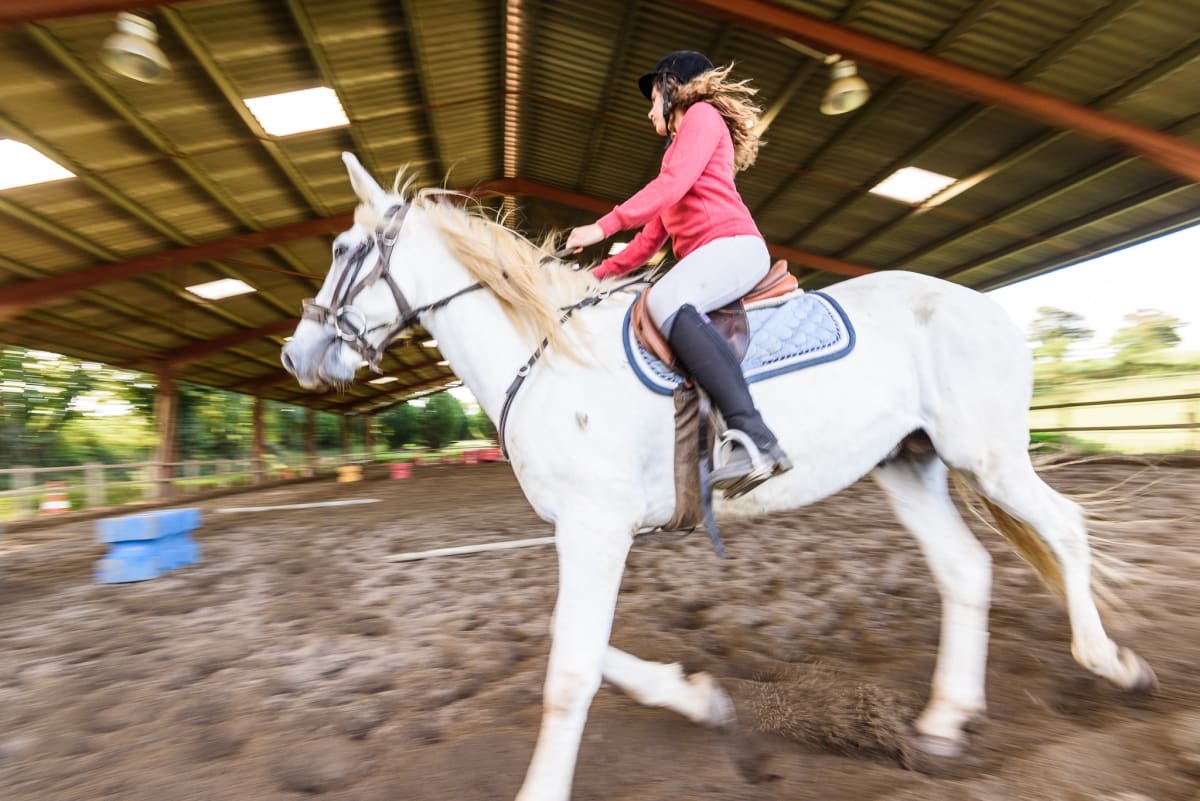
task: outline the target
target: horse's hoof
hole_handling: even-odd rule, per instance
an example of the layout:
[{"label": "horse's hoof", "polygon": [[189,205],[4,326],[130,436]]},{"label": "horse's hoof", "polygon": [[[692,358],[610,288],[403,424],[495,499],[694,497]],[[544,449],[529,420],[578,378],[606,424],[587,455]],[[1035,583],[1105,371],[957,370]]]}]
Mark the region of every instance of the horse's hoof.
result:
[{"label": "horse's hoof", "polygon": [[933,735],[919,734],[914,739],[919,749],[930,756],[947,759],[953,759],[962,756],[965,746],[963,741]]},{"label": "horse's hoof", "polygon": [[1125,689],[1130,692],[1137,693],[1151,693],[1158,689],[1159,683],[1155,672],[1149,663],[1129,648],[1121,647],[1118,653],[1119,660],[1134,677]]},{"label": "horse's hoof", "polygon": [[730,730],[736,725],[736,713],[732,700],[712,675],[706,672],[701,672],[692,675],[689,680],[694,686],[706,688],[709,697],[708,706],[704,718],[696,722],[714,729],[723,730]]}]

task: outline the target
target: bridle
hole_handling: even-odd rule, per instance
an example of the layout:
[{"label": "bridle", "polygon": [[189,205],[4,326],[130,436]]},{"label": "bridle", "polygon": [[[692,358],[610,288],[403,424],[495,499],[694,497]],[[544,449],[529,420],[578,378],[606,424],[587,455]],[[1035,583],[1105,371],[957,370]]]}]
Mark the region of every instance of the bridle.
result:
[{"label": "bridle", "polygon": [[[336,340],[341,340],[361,355],[375,372],[380,372],[379,363],[386,348],[405,331],[417,323],[421,314],[441,308],[460,296],[485,288],[484,284],[478,281],[437,300],[415,308],[410,305],[391,274],[390,263],[392,252],[411,204],[404,203],[389,208],[385,214],[387,222],[375,230],[372,239],[359,245],[351,252],[334,288],[332,308],[318,304],[311,298],[303,301],[302,317],[333,328]],[[380,324],[367,330],[365,314],[351,304],[358,295],[381,278],[386,281],[400,316],[393,322]],[[518,370],[515,378],[506,391],[501,413],[497,426],[502,451],[507,455],[505,431],[508,414],[518,391],[534,366],[545,352],[549,340],[543,339],[531,356]],[[631,286],[649,282],[644,278],[636,278],[561,308],[560,324],[565,324],[575,311],[594,305]],[[373,268],[359,281],[359,276],[373,244],[379,250],[379,256]],[[366,337],[381,328],[390,327],[378,345],[371,345]],[[542,261],[559,258],[566,254],[561,251]]]},{"label": "bridle", "polygon": [[[380,372],[379,364],[387,347],[408,329],[417,323],[421,314],[443,307],[457,297],[484,288],[483,283],[477,282],[431,303],[414,308],[410,305],[390,272],[391,256],[411,204],[403,203],[389,208],[385,214],[387,221],[375,231],[371,240],[359,244],[350,254],[334,288],[332,306],[319,305],[313,297],[302,301],[302,318],[333,327],[335,338],[344,342],[362,356],[373,371]],[[355,298],[364,290],[374,285],[381,277],[391,290],[398,313],[396,321],[366,328],[366,315],[352,304]],[[372,269],[359,279],[372,246],[378,250],[378,258]],[[388,328],[378,345],[372,345],[367,337],[382,328]]]}]

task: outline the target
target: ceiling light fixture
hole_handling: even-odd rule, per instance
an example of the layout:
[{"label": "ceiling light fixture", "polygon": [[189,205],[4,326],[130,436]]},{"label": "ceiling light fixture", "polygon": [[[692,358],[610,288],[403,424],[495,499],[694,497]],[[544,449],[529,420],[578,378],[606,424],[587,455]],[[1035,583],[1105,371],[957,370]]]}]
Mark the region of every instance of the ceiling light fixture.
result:
[{"label": "ceiling light fixture", "polygon": [[778,37],[777,41],[790,49],[822,62],[830,67],[830,83],[822,97],[819,108],[823,115],[838,115],[856,110],[864,105],[870,99],[870,87],[858,74],[856,63],[837,54],[828,54],[797,41]]},{"label": "ceiling light fixture", "polygon": [[101,46],[100,59],[114,73],[144,83],[163,83],[171,78],[171,67],[163,52],[157,44],[158,34],[154,23],[135,14],[121,11],[116,18],[116,32],[108,36]]},{"label": "ceiling light fixture", "polygon": [[839,56],[833,56],[830,71],[830,83],[823,96],[819,108],[821,113],[827,115],[838,115],[856,110],[865,104],[870,97],[870,89],[866,82],[857,74],[857,64],[853,61],[843,59]]}]

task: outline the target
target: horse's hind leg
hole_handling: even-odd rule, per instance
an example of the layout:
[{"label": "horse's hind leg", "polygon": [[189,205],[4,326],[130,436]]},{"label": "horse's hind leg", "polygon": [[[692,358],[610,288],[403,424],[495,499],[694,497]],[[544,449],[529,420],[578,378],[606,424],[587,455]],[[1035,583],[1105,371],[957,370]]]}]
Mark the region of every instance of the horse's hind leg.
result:
[{"label": "horse's hind leg", "polygon": [[991,578],[990,556],[960,518],[949,496],[947,466],[931,452],[923,455],[906,454],[877,468],[872,475],[887,494],[898,517],[919,543],[936,581],[942,604],[942,615],[939,648],[929,702],[915,723],[926,750],[945,755],[958,754],[963,742],[962,726],[985,709],[985,673],[987,653],[987,625]]},{"label": "horse's hind leg", "polygon": [[644,705],[670,709],[699,724],[714,727],[723,727],[733,723],[734,715],[732,702],[713,677],[704,671],[685,676],[680,665],[676,663],[666,664],[643,660],[610,646],[606,652],[603,664],[603,675],[605,679]]},{"label": "horse's hind leg", "polygon": [[1091,592],[1090,554],[1083,512],[1079,505],[1054,491],[1035,473],[1026,451],[1020,450],[988,461],[993,470],[968,473],[968,480],[997,508],[997,523],[1004,527],[1004,514],[1009,516],[1009,540],[1036,569],[1045,558],[1038,560],[1043,553],[1049,557],[1048,577],[1052,586],[1058,573],[1072,628],[1072,655],[1081,666],[1125,689],[1146,690],[1156,685],[1153,669],[1130,649],[1119,647],[1107,636]]},{"label": "horse's hind leg", "polygon": [[587,514],[578,509],[571,519],[559,519],[555,528],[559,567],[559,585],[552,625],[552,642],[544,688],[542,721],[534,753],[517,801],[567,801],[588,710],[600,683],[621,578],[630,545],[632,526],[602,525],[598,523],[612,517],[599,512]]}]

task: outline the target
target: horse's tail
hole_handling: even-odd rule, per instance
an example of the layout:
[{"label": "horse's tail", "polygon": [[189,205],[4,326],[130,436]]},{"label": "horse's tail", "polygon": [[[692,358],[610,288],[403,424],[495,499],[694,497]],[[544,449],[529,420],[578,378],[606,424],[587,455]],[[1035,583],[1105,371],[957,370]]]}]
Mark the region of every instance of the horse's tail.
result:
[{"label": "horse's tail", "polygon": [[1066,597],[1064,582],[1059,562],[1045,542],[1031,526],[1006,512],[979,492],[957,471],[951,469],[951,478],[960,496],[971,511],[982,520],[978,508],[981,504],[993,518],[994,528],[1034,570],[1043,583],[1061,599]]}]

